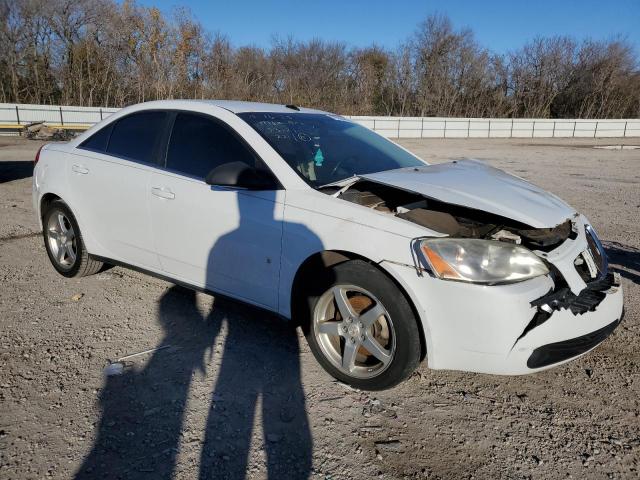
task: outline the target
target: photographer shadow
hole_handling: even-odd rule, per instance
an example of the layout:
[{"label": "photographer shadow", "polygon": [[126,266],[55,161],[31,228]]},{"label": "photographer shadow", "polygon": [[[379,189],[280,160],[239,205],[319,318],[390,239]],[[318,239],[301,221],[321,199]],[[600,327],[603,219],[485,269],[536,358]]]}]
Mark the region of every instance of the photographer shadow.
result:
[{"label": "photographer shadow", "polygon": [[[265,453],[268,478],[309,478],[312,466],[312,437],[307,415],[300,369],[300,348],[296,326],[258,308],[219,298],[208,315],[201,314],[196,302],[196,292],[173,285],[160,298],[158,319],[165,334],[144,368],[126,370],[122,375],[107,376],[99,399],[102,412],[93,446],[76,475],[76,479],[102,478],[107,479],[169,479],[174,478],[184,425],[185,409],[195,373],[199,372],[217,375],[211,398],[200,456],[199,479],[243,478],[254,468],[260,469],[264,460],[257,459],[258,466],[248,465],[252,450]],[[214,271],[222,256],[227,256],[240,237],[245,240],[251,202],[238,194],[240,220],[237,228],[219,238],[211,250],[207,267],[207,284],[211,285]],[[282,225],[282,220],[268,219],[264,223],[307,237],[312,233],[299,224]],[[212,354],[219,336],[224,336],[224,347],[218,372],[213,370]],[[255,428],[261,422],[262,430]]]},{"label": "photographer shadow", "polygon": [[122,375],[106,376],[99,400],[102,412],[93,446],[76,475],[75,479],[129,479],[140,478],[169,479],[173,477],[184,420],[185,408],[194,373],[206,371],[205,357],[208,350],[215,344],[225,313],[215,307],[208,316],[203,316],[196,307],[196,292],[175,285],[165,292],[159,302],[158,319],[165,334],[143,369],[126,369]]},{"label": "photographer shadow", "polygon": [[[227,322],[228,330],[219,373],[214,389],[205,432],[205,440],[200,463],[200,479],[222,478],[235,479],[244,478],[248,470],[248,464],[252,443],[260,445],[266,457],[268,478],[281,479],[309,478],[312,465],[312,438],[307,415],[301,379],[299,342],[296,326],[293,322],[286,322],[267,312],[258,315],[255,308],[234,304],[233,320]],[[251,237],[255,237],[256,225],[264,232],[286,232],[294,237],[321,244],[320,240],[305,226],[266,217],[261,213],[276,206],[275,197],[264,191],[260,198],[248,193],[237,192],[239,223],[235,229],[217,239],[209,255],[207,273],[207,284],[212,285],[219,281],[216,266],[225,262],[229,253],[237,249],[237,245],[246,245]],[[262,436],[253,436],[258,411],[262,426]],[[259,252],[261,239],[256,238],[254,247]]]}]

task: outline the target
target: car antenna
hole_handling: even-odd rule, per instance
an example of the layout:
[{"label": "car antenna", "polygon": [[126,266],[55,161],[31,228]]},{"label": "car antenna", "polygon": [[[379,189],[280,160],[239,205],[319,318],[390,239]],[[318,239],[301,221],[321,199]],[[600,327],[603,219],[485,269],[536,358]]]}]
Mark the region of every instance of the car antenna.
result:
[{"label": "car antenna", "polygon": [[284,107],[298,111],[300,111],[300,108],[297,106],[293,104],[288,104]]}]

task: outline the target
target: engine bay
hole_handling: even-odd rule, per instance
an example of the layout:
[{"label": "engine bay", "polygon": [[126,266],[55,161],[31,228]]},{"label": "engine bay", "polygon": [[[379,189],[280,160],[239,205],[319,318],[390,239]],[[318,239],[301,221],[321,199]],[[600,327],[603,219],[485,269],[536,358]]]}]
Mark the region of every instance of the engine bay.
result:
[{"label": "engine bay", "polygon": [[398,188],[366,180],[360,180],[346,187],[333,187],[323,192],[344,200],[395,216],[452,237],[488,239],[512,243],[525,246],[533,250],[549,251],[557,247],[568,238],[575,238],[571,219],[551,228],[534,228],[511,219],[468,207],[446,203]]}]

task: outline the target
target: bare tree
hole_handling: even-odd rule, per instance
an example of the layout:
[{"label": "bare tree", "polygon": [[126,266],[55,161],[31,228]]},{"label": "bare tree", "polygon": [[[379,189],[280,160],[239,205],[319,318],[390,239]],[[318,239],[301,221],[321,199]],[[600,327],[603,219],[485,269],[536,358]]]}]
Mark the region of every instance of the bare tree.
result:
[{"label": "bare tree", "polygon": [[496,55],[479,45],[470,29],[456,29],[445,15],[431,15],[419,24],[414,34],[394,51],[374,46],[353,49],[344,44],[316,39],[303,42],[290,38],[275,38],[268,49],[255,46],[234,47],[224,33],[209,34],[187,9],[177,9],[168,17],[153,7],[144,7],[130,0],[119,3],[109,0],[0,0],[0,101],[11,102],[117,106],[161,98],[226,98],[298,104],[351,114],[524,117],[636,117],[640,115],[640,75],[637,52],[623,39],[579,43],[568,37],[539,38],[506,55]]}]

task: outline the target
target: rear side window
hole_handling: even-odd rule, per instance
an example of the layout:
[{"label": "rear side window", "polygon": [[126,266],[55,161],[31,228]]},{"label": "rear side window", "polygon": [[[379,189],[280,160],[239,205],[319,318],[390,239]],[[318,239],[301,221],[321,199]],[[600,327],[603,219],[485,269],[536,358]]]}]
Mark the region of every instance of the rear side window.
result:
[{"label": "rear side window", "polygon": [[83,142],[80,146],[82,148],[99,152],[105,152],[106,150],[113,124],[110,124],[105,127],[101,129]]},{"label": "rear side window", "polygon": [[166,116],[166,112],[154,111],[146,111],[132,114],[121,119],[116,122],[111,133],[107,149],[107,153],[118,156],[137,161],[152,163],[156,162],[153,156],[157,140],[161,136]]},{"label": "rear side window", "polygon": [[213,168],[226,163],[239,161],[253,167],[261,167],[261,162],[230,130],[211,118],[201,115],[185,113],[177,113],[167,151],[166,167],[173,170],[199,178],[204,178]]}]

